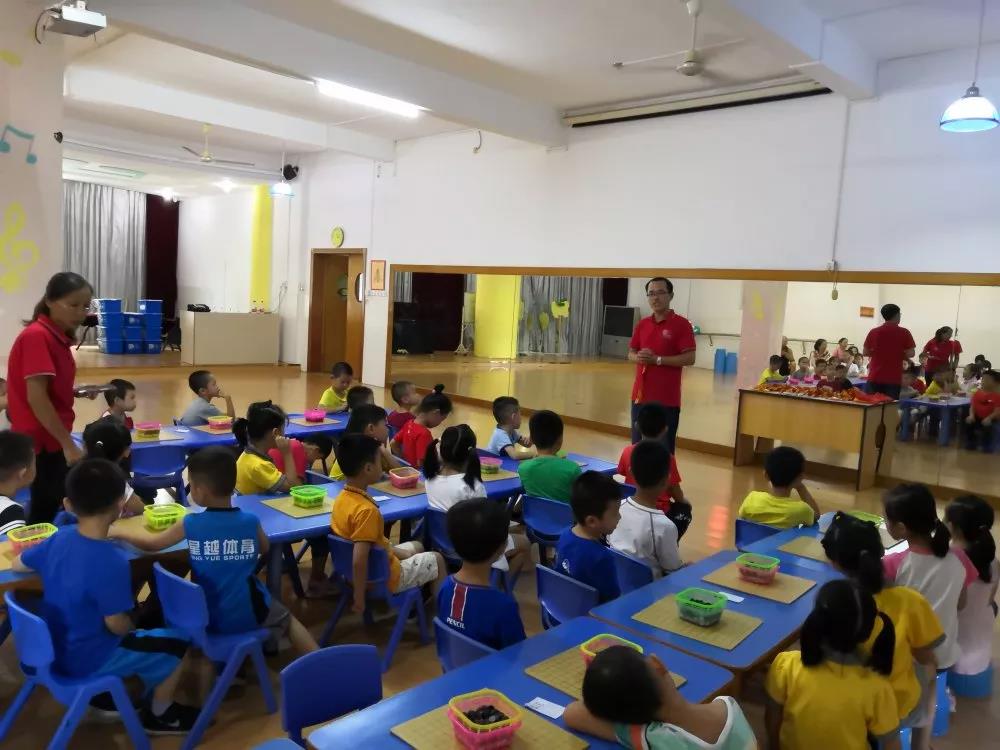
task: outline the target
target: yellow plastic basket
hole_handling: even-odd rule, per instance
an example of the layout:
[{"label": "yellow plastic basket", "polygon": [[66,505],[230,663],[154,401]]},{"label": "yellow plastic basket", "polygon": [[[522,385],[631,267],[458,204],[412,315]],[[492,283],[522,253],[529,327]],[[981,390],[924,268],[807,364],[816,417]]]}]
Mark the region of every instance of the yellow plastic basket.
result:
[{"label": "yellow plastic basket", "polygon": [[52,535],[57,531],[57,527],[50,523],[40,523],[20,527],[13,529],[8,533],[7,537],[10,542],[14,552],[18,555],[23,550],[35,545],[39,544]]},{"label": "yellow plastic basket", "polygon": [[603,633],[594,636],[583,643],[579,647],[582,655],[587,664],[588,664],[602,651],[613,646],[625,646],[633,649],[641,654],[645,651],[640,645],[612,634]]},{"label": "yellow plastic basket", "polygon": [[143,511],[143,515],[145,523],[150,529],[156,531],[165,530],[184,517],[186,513],[185,507],[177,503],[169,503],[171,504],[150,505],[146,506]]}]

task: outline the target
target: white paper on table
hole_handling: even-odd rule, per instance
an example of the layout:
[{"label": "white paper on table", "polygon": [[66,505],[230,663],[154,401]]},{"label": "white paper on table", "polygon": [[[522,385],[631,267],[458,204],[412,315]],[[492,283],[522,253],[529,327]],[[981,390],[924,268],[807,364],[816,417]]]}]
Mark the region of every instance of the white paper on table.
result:
[{"label": "white paper on table", "polygon": [[523,704],[527,707],[541,714],[550,718],[557,719],[561,717],[565,711],[564,707],[540,697],[537,697]]}]

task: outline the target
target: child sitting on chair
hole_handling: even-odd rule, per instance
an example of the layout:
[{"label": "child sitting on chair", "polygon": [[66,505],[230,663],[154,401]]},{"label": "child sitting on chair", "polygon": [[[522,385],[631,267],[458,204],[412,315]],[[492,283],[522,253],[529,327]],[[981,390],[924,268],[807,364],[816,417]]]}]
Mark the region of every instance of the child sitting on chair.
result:
[{"label": "child sitting on chair", "polygon": [[137,408],[136,389],[135,385],[128,381],[116,378],[108,381],[108,385],[113,386],[115,390],[105,392],[104,396],[108,406],[107,410],[102,414],[101,418],[109,417],[122,424],[129,430],[134,429],[134,421],[128,414]]},{"label": "child sitting on chair", "polygon": [[232,399],[222,388],[213,374],[206,370],[197,370],[189,375],[188,381],[190,389],[195,393],[196,397],[178,420],[182,425],[190,427],[207,425],[207,417],[222,416],[223,412],[211,402],[215,399],[222,398],[226,404],[226,416],[235,417],[235,410]]},{"label": "child sitting on chair", "polygon": [[[358,407],[351,412],[344,434],[362,434],[376,439],[383,446],[380,458],[383,474],[403,465],[398,458],[391,453],[387,446],[388,436],[387,418],[384,409],[372,404],[366,404]],[[344,479],[344,475],[338,461],[335,460],[329,473],[330,478],[339,481]]]},{"label": "child sitting on chair", "polygon": [[981,446],[986,450],[991,445],[995,422],[1000,421],[1000,372],[989,370],[982,375],[981,388],[972,394],[970,413],[966,420],[967,424],[966,435],[966,447],[971,450],[975,450]]},{"label": "child sitting on chair", "polygon": [[538,453],[536,457],[524,461],[519,465],[518,472],[522,482],[524,494],[567,502],[569,502],[573,483],[581,473],[581,468],[576,462],[558,455],[562,447],[564,427],[560,416],[550,410],[542,410],[533,414],[529,421],[529,430],[532,441]]},{"label": "child sitting on chair", "polygon": [[348,389],[346,396],[347,409],[349,412],[363,405],[375,405],[374,393],[370,387],[363,385],[355,385]]},{"label": "child sitting on chair", "polygon": [[780,373],[780,369],[785,360],[779,355],[770,355],[768,367],[762,371],[758,384],[760,385],[772,383],[783,383],[788,379]]},{"label": "child sitting on chair", "polygon": [[568,727],[629,748],[684,750],[743,750],[757,747],[753,731],[735,698],[721,695],[710,702],[698,704],[687,701],[679,692],[667,668],[656,655],[644,656],[628,646],[613,646],[599,653],[587,668],[582,685],[583,701],[575,701],[566,708],[564,718]]},{"label": "child sitting on chair", "polygon": [[[765,473],[770,486],[770,491],[752,491],[745,498],[738,512],[738,518],[780,528],[793,528],[801,525],[812,526],[820,514],[819,507],[804,483],[805,458],[801,452],[789,446],[780,446],[770,452],[765,461]],[[791,497],[794,490],[801,498],[797,501]]]},{"label": "child sitting on chair", "polygon": [[621,487],[613,478],[595,471],[586,471],[574,482],[570,504],[572,508],[575,524],[561,533],[556,550],[555,569],[597,590],[601,604],[616,598],[621,594],[613,554],[608,547],[607,536],[614,531],[620,521]]},{"label": "child sitting on chair", "polygon": [[443,557],[438,552],[425,552],[421,543],[413,541],[393,546],[384,535],[384,519],[376,503],[367,492],[368,486],[382,479],[382,445],[375,438],[358,434],[349,434],[342,438],[338,447],[338,461],[345,476],[346,485],[334,501],[331,517],[331,529],[334,534],[353,542],[353,612],[363,614],[366,607],[366,584],[368,577],[369,555],[373,546],[381,547],[387,555],[389,568],[388,589],[394,593],[432,583],[440,586],[447,572]]},{"label": "child sitting on chair", "polygon": [[799,357],[797,365],[797,369],[792,372],[789,376],[788,381],[790,384],[810,382],[811,375],[811,371],[809,367],[809,361],[808,357]]},{"label": "child sitting on chair", "polygon": [[70,469],[66,479],[65,508],[76,516],[79,523],[63,527],[39,545],[31,547],[13,560],[12,569],[20,573],[37,572],[43,581],[43,611],[50,626],[57,671],[74,679],[107,675],[120,677],[139,676],[146,690],[139,717],[148,734],[187,734],[198,717],[198,709],[174,703],[174,694],[183,670],[190,639],[173,629],[136,630],[131,615],[134,605],[130,567],[124,551],[109,540],[109,529],[119,516],[125,493],[125,477],[118,465],[104,459],[85,458]]},{"label": "child sitting on chair", "polygon": [[505,504],[483,499],[468,499],[455,504],[447,512],[447,533],[455,551],[462,560],[462,569],[444,580],[438,594],[438,618],[451,628],[493,649],[498,650],[523,641],[526,637],[517,602],[512,595],[491,585],[492,564],[505,554],[510,518]]},{"label": "child sitting on chair", "polygon": [[503,457],[522,460],[533,456],[524,450],[518,451],[517,447],[530,448],[532,444],[530,437],[521,435],[518,431],[521,425],[521,416],[518,399],[508,396],[501,396],[493,401],[492,408],[497,427],[494,431],[487,446],[487,450]]},{"label": "child sitting on chair", "polygon": [[319,403],[318,408],[330,413],[342,412],[348,409],[347,398],[347,392],[353,379],[353,369],[349,363],[341,361],[334,364],[331,370],[331,385],[322,394]]},{"label": "child sitting on chair", "polygon": [[397,433],[409,421],[414,418],[413,409],[420,403],[420,397],[416,389],[416,385],[410,381],[395,381],[391,387],[391,397],[398,407],[388,415],[387,424]]},{"label": "child sitting on chair", "polygon": [[2,429],[0,433],[0,534],[6,535],[9,531],[25,525],[25,514],[23,506],[13,499],[19,491],[31,486],[35,478],[36,473],[35,456],[32,437]]},{"label": "child sitting on chair", "polygon": [[453,408],[451,400],[443,393],[444,385],[435,385],[434,391],[423,398],[418,406],[415,418],[407,422],[395,436],[390,444],[391,452],[415,468],[421,468],[428,445],[434,440],[431,430],[439,426],[450,414]]}]

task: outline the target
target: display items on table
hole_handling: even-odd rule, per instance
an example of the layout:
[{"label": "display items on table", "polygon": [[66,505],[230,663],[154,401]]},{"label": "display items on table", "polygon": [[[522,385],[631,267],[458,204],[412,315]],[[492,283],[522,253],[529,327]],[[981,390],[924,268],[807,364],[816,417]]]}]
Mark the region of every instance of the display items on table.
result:
[{"label": "display items on table", "polygon": [[827,386],[818,387],[809,385],[798,385],[783,383],[767,383],[756,386],[756,391],[796,397],[801,397],[830,400],[855,402],[869,404],[887,403],[893,401],[893,399],[881,393],[869,394],[855,387],[847,387],[838,389]]}]

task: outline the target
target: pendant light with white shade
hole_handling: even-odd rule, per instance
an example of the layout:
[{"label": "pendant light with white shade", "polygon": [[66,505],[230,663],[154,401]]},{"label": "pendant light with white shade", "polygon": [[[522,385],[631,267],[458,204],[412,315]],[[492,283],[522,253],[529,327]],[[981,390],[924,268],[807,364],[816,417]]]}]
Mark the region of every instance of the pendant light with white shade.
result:
[{"label": "pendant light with white shade", "polygon": [[985,97],[981,96],[977,83],[981,51],[985,9],[985,0],[980,0],[980,12],[973,82],[962,97],[951,104],[945,111],[940,120],[940,129],[950,132],[977,132],[991,129],[1000,125],[1000,117],[995,106]]}]

